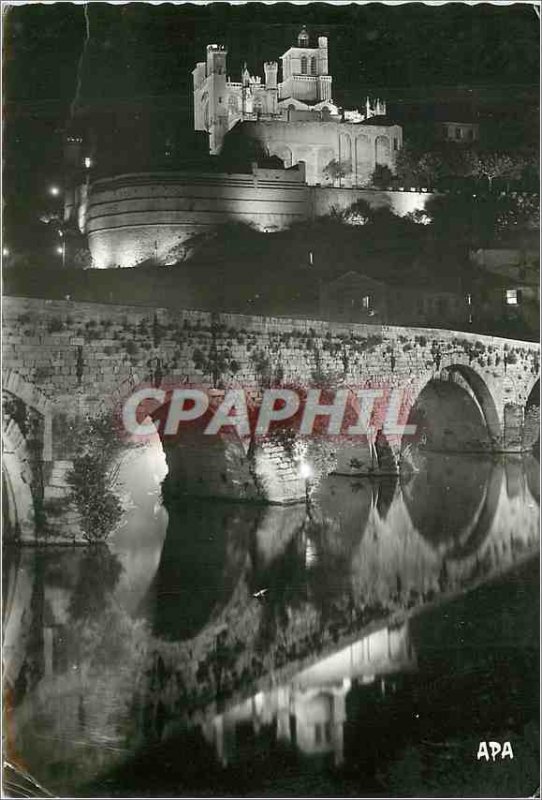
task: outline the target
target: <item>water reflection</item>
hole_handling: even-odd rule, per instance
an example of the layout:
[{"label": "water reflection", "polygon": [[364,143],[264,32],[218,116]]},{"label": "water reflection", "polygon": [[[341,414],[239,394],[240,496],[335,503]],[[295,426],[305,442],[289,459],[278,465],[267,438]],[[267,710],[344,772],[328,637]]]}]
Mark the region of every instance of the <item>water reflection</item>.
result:
[{"label": "water reflection", "polygon": [[[6,549],[4,559],[4,669],[9,754],[54,793],[78,793],[110,773],[114,766],[152,743],[165,742],[185,729],[218,766],[245,760],[249,742],[331,760],[336,765],[351,763],[348,729],[360,709],[376,691],[373,707],[396,707],[395,694],[415,676],[423,639],[413,643],[409,613],[440,597],[457,595],[538,552],[538,465],[534,458],[514,459],[426,455],[424,465],[406,481],[372,481],[330,476],[312,496],[311,506],[269,507],[203,502],[168,503],[167,513],[159,501],[159,482],[142,469],[134,483],[125,524],[106,548]],[[110,791],[104,782],[98,794]]]},{"label": "water reflection", "polygon": [[219,760],[224,766],[239,756],[239,741],[249,728],[257,736],[263,726],[271,727],[277,740],[293,745],[306,755],[332,755],[335,765],[341,765],[344,759],[344,724],[347,718],[345,701],[353,685],[378,683],[380,692],[385,695],[388,687],[393,691],[395,674],[408,672],[414,670],[417,662],[408,637],[408,627],[406,623],[398,627],[386,627],[364,637],[296,674],[289,683],[259,693],[217,715],[204,727],[206,739],[213,743]]}]

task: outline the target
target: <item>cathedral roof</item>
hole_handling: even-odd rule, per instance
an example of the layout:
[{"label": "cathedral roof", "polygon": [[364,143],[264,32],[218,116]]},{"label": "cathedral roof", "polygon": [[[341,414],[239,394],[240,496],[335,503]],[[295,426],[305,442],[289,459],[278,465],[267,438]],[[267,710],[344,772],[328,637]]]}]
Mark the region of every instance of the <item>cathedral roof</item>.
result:
[{"label": "cathedral roof", "polygon": [[392,118],[387,115],[375,115],[365,120],[359,124],[367,126],[377,126],[386,127],[398,124]]}]

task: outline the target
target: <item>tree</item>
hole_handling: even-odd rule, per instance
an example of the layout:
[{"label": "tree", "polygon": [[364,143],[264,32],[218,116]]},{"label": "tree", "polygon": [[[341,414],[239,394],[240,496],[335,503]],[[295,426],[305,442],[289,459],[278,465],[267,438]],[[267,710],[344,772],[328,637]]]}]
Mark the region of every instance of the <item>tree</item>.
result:
[{"label": "tree", "polygon": [[371,182],[376,188],[385,189],[390,186],[390,185],[394,179],[393,173],[387,165],[377,164],[371,176]]},{"label": "tree", "polygon": [[401,149],[397,155],[396,164],[397,177],[404,186],[417,186],[432,187],[449,178],[466,178],[472,171],[472,160],[470,156],[470,149],[450,143],[440,142],[428,147],[416,147],[407,145]]},{"label": "tree", "polygon": [[371,221],[373,214],[373,210],[367,202],[361,199],[351,204],[348,208],[334,213],[339,222],[349,225],[358,226],[366,225]]},{"label": "tree", "polygon": [[527,164],[524,158],[519,154],[510,154],[498,152],[470,151],[470,173],[473,177],[486,179],[488,183],[488,187],[491,192],[494,178],[502,178],[506,180],[518,180],[522,175],[523,171]]},{"label": "tree", "polygon": [[341,179],[351,174],[352,170],[352,165],[350,160],[340,161],[336,159],[332,159],[323,169],[323,176],[334,183],[338,181],[340,185]]},{"label": "tree", "polygon": [[411,147],[407,145],[401,149],[397,155],[396,162],[396,171],[397,177],[401,183],[407,186],[422,186],[431,187],[436,183],[439,172],[439,160],[437,154],[429,151],[424,151]]}]

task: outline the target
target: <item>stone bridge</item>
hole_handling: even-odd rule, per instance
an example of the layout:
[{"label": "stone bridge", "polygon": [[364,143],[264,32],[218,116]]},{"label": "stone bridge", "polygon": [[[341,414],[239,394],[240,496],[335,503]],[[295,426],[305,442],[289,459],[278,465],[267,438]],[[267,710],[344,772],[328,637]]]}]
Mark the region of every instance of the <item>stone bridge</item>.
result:
[{"label": "stone bridge", "polygon": [[[361,325],[310,320],[258,317],[204,312],[5,297],[4,302],[4,414],[3,418],[5,529],[22,540],[31,540],[43,530],[68,530],[77,525],[77,509],[68,503],[66,476],[91,437],[89,421],[117,417],[124,400],[139,387],[197,386],[207,390],[219,403],[229,391],[242,387],[257,407],[265,387],[384,388],[386,392],[401,391],[403,419],[416,424],[419,434],[416,442],[388,435],[384,425],[363,443],[339,436],[323,438],[276,435],[263,438],[226,436],[204,437],[194,433],[171,441],[159,430],[169,469],[168,484],[183,493],[281,504],[305,500],[310,480],[328,472],[370,474],[416,467],[412,452],[420,447],[448,451],[521,452],[531,449],[538,438],[540,350],[538,344],[445,330]],[[157,435],[148,446],[160,446]],[[119,438],[119,448],[132,446]]]}]

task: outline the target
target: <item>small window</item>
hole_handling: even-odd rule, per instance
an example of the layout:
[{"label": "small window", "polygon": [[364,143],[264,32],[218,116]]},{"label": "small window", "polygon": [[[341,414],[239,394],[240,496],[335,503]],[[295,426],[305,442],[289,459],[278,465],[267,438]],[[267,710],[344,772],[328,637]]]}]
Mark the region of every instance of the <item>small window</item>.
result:
[{"label": "small window", "polygon": [[397,151],[398,149],[398,141],[397,137],[394,137],[393,142],[393,147],[394,151]]},{"label": "small window", "polygon": [[462,137],[462,133],[461,128],[456,127],[455,130],[455,138],[457,139],[461,139]]},{"label": "small window", "polygon": [[322,741],[322,727],[318,722],[315,726],[314,734],[315,736],[315,743],[319,745]]},{"label": "small window", "polygon": [[301,74],[307,75],[307,57],[302,55],[301,60]]},{"label": "small window", "polygon": [[324,732],[325,740],[328,744],[332,742],[332,727],[330,722],[326,722],[324,725]]},{"label": "small window", "polygon": [[365,309],[369,309],[370,307],[370,296],[364,296],[362,299],[362,307]]},{"label": "small window", "polygon": [[317,58],[313,57],[311,59],[311,75],[317,75],[317,66],[316,59]]},{"label": "small window", "polygon": [[514,289],[507,289],[506,292],[506,305],[518,305],[519,301],[519,294],[518,290]]}]

